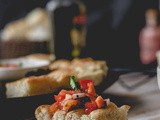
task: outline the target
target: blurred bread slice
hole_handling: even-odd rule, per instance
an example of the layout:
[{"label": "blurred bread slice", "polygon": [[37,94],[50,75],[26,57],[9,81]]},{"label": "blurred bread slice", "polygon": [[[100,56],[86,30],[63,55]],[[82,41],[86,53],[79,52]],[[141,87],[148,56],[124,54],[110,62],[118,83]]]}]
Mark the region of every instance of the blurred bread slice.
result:
[{"label": "blurred bread slice", "polygon": [[70,88],[69,81],[69,77],[73,75],[77,75],[74,72],[68,69],[58,69],[46,75],[36,76],[24,78],[23,79],[8,83],[6,83],[6,94],[7,98],[18,97],[30,96],[44,94],[55,92],[59,89],[63,87],[64,88]]},{"label": "blurred bread slice", "polygon": [[9,40],[16,41],[22,41],[26,40],[31,41],[40,41],[49,40],[51,36],[49,19],[48,14],[46,10],[42,8],[35,8],[24,17],[20,19],[13,21],[7,24],[4,28],[1,33],[1,39],[4,41],[11,41]]},{"label": "blurred bread slice", "polygon": [[71,64],[72,63],[68,60],[64,59],[59,59],[61,60],[57,60],[52,63],[49,67],[49,69],[53,70],[58,69],[69,68]]},{"label": "blurred bread slice", "polygon": [[[35,111],[35,116],[37,120],[128,120],[127,116],[128,114],[128,110],[131,108],[127,105],[124,105],[120,107],[117,107],[114,103],[110,102],[110,103],[106,108],[102,109],[98,109],[93,111],[89,114],[85,114],[83,109],[81,109],[73,110],[67,113],[68,112],[62,111],[56,111],[55,113],[51,113],[49,109],[49,105],[42,105],[38,107]],[[44,117],[46,116],[49,116],[48,118]],[[51,116],[49,115],[53,115]]]},{"label": "blurred bread slice", "polygon": [[73,59],[71,63],[72,67],[71,65],[71,68],[77,71],[83,70],[90,71],[95,71],[100,69],[104,71],[104,73],[106,73],[108,69],[106,61],[102,60],[95,60],[91,58],[84,58],[82,59]]},{"label": "blurred bread slice", "polygon": [[77,79],[90,79],[94,81],[94,85],[96,86],[100,84],[103,80],[104,78],[107,74],[108,69],[107,65],[105,61],[95,60],[94,60],[91,58],[86,58],[82,59],[76,59],[72,61],[71,65],[71,69],[75,71],[77,74]]},{"label": "blurred bread slice", "polygon": [[[50,61],[50,62],[55,60],[55,56],[48,54],[39,53],[35,53],[33,54],[29,54],[31,55],[23,56],[27,59],[38,59]],[[23,57],[22,56],[22,58],[23,58]]]},{"label": "blurred bread slice", "polygon": [[6,94],[7,98],[18,97],[30,96],[44,94],[50,93],[56,90],[58,86],[57,82],[54,79],[44,75],[42,76],[36,76],[20,79],[22,80],[18,80],[14,82],[6,83]]},{"label": "blurred bread slice", "polygon": [[94,60],[91,58],[85,58],[81,59],[75,59],[71,61],[63,59],[54,61],[49,67],[51,70],[58,69],[64,69],[66,68],[71,70],[75,72],[76,74],[77,79],[90,79],[94,81],[95,86],[99,85],[103,80],[104,78],[107,74],[108,68],[106,62],[107,61]]},{"label": "blurred bread slice", "polygon": [[78,76],[75,74],[77,73],[72,70],[66,68],[64,69],[58,69],[48,74],[47,76],[51,78],[52,79],[56,80],[57,83],[59,88],[71,88],[70,85],[70,84],[69,80],[70,76]]}]

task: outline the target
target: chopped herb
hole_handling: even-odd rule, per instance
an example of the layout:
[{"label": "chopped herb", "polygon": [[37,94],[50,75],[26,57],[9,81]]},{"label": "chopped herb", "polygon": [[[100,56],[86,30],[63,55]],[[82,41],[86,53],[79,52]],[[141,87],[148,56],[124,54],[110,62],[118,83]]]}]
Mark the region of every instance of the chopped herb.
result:
[{"label": "chopped herb", "polygon": [[76,85],[77,81],[76,78],[73,76],[71,76],[70,79],[70,84],[72,89],[77,89],[77,83]]}]

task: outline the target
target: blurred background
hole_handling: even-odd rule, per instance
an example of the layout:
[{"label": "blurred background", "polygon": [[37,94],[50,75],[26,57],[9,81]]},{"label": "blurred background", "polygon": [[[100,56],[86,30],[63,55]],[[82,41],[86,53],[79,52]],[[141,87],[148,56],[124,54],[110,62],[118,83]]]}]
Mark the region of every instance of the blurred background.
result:
[{"label": "blurred background", "polygon": [[[140,59],[140,47],[139,38],[141,31],[146,25],[146,21],[145,14],[148,9],[154,9],[158,11],[158,18],[157,20],[159,25],[159,0],[99,0],[81,0],[86,7],[87,22],[86,23],[87,28],[86,41],[85,45],[82,49],[81,53],[79,57],[91,57],[97,59],[106,60],[109,66],[111,67],[144,68],[151,68],[155,67],[157,63],[155,59],[150,62],[144,65]],[[41,8],[46,11],[46,6],[51,1],[47,0],[0,0],[0,29],[2,33],[8,29],[9,33],[2,34],[1,39],[1,44],[0,49],[1,54],[0,59],[10,57],[2,54],[6,48],[10,50],[8,50],[11,55],[11,45],[7,48],[7,44],[3,44],[10,39],[14,39],[12,44],[16,44],[16,39],[21,39],[22,43],[18,46],[27,45],[29,46],[24,49],[29,49],[34,53],[38,51],[44,53],[48,53],[51,51],[46,50],[48,46],[46,44],[40,49],[41,46],[36,43],[34,43],[34,49],[37,45],[38,47],[36,51],[30,49],[29,44],[23,41],[27,39],[31,39],[35,42],[35,38],[42,42],[45,39],[50,39],[50,37],[53,37],[52,34],[47,34],[50,32],[47,27],[50,27],[50,23],[49,25],[44,18],[48,18],[43,10],[44,15],[39,23],[35,25],[34,21],[37,18],[35,14],[30,14],[30,17],[28,14],[37,8]],[[54,52],[57,59],[73,59],[72,53],[73,47],[71,40],[70,32],[73,28],[73,23],[72,18],[80,13],[75,4],[69,6],[65,7],[61,7],[55,10],[54,14],[55,40],[54,42],[50,42],[50,44],[54,44]],[[21,19],[20,25],[14,26],[6,28],[8,24],[20,19]],[[24,18],[28,15],[28,22],[33,27],[25,27]],[[18,32],[11,34],[10,35],[11,31],[16,31],[16,30],[17,26],[24,26],[22,28],[17,30]],[[23,33],[28,33],[26,37]],[[22,48],[17,51],[23,51]],[[18,33],[18,37],[14,35]],[[35,15],[34,17],[31,15]],[[26,30],[30,30],[29,32]]]}]

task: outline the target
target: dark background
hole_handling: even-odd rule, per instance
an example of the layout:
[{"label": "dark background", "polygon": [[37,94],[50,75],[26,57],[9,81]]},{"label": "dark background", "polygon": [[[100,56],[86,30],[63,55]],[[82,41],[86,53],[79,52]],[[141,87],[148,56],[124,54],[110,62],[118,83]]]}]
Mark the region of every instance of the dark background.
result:
[{"label": "dark background", "polygon": [[[154,63],[147,65],[142,65],[139,58],[139,36],[140,30],[144,27],[145,23],[145,17],[144,15],[146,10],[150,8],[154,8],[158,9],[158,0],[82,0],[85,4],[87,8],[88,22],[88,29],[86,47],[82,51],[81,57],[91,57],[97,59],[106,60],[110,67],[126,67],[137,68],[141,67],[145,68],[156,67],[156,60]],[[55,50],[57,59],[63,58],[72,59],[71,54],[73,47],[70,41],[70,31],[72,27],[71,18],[72,20],[73,15],[77,14],[76,8],[72,6],[73,7],[66,7],[58,9],[55,14],[56,18],[55,22],[56,24],[56,40],[55,44],[56,44]],[[37,7],[45,7],[48,0],[0,0],[0,29],[2,30],[5,25],[9,22],[20,18],[25,16],[29,12],[33,9]]]}]

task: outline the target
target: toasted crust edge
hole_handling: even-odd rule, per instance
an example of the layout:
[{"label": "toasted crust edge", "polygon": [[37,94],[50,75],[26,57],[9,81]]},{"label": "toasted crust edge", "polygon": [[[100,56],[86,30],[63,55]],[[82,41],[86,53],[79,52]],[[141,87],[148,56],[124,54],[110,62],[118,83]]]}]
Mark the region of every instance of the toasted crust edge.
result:
[{"label": "toasted crust edge", "polygon": [[67,120],[75,119],[80,120],[118,120],[116,119],[121,120],[128,120],[127,115],[128,115],[128,111],[130,108],[130,106],[126,105],[120,106],[122,107],[118,107],[113,103],[112,102],[106,107],[108,108],[103,109],[99,109],[92,111],[89,115],[85,114],[83,109],[79,109],[70,111],[67,113],[66,112],[61,110],[54,113],[51,113],[49,110],[50,105],[42,105],[38,107],[35,111],[35,116],[37,120],[52,120],[56,119]]}]

